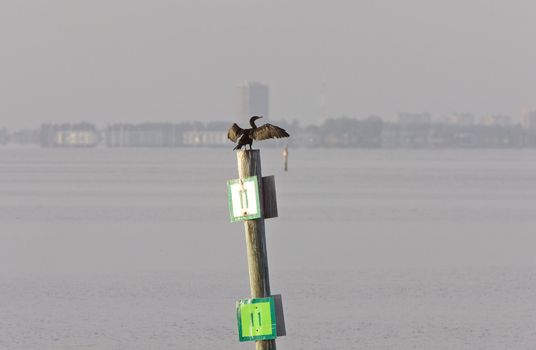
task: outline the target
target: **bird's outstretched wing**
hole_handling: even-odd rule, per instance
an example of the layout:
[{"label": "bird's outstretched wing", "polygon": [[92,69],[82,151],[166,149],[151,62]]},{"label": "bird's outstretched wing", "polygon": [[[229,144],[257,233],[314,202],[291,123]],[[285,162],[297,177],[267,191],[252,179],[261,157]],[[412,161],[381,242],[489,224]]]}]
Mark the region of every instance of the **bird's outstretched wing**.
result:
[{"label": "bird's outstretched wing", "polygon": [[228,138],[229,139],[234,142],[237,142],[238,138],[244,133],[244,129],[240,128],[236,123],[232,123],[234,124],[229,128],[227,136]]},{"label": "bird's outstretched wing", "polygon": [[263,140],[273,138],[278,138],[289,137],[289,134],[283,129],[277,126],[270,124],[265,124],[257,128],[253,129],[250,135],[252,139],[257,140]]}]

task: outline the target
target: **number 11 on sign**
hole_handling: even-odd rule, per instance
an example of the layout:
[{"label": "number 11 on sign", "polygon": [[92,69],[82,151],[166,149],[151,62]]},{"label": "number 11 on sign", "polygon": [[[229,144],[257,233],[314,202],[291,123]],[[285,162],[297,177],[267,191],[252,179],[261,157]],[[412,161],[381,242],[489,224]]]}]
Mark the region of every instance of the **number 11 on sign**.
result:
[{"label": "number 11 on sign", "polygon": [[239,336],[240,341],[265,340],[277,338],[274,304],[273,298],[269,297],[267,298],[263,298],[240,300],[237,304],[237,309]]}]

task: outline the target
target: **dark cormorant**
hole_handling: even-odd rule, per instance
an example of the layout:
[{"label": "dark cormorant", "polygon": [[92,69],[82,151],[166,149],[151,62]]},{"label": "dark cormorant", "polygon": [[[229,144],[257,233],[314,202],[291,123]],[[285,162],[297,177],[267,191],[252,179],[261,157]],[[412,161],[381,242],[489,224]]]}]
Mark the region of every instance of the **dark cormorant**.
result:
[{"label": "dark cormorant", "polygon": [[289,137],[289,134],[283,129],[277,126],[270,124],[265,124],[259,127],[255,126],[255,120],[263,118],[259,116],[252,116],[249,121],[252,128],[246,129],[241,129],[235,122],[228,131],[228,138],[234,142],[238,142],[237,146],[233,150],[241,149],[247,145],[249,145],[251,150],[253,140],[263,140],[272,138],[276,138]]}]

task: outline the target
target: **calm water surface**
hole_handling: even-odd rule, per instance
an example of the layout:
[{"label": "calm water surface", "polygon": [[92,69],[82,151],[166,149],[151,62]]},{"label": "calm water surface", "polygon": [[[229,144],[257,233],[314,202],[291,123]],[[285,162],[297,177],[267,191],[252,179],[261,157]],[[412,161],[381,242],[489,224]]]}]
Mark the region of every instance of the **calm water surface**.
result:
[{"label": "calm water surface", "polygon": [[[391,150],[290,150],[289,173],[283,172],[281,150],[263,149],[263,174],[276,176],[279,218],[267,220],[267,235],[272,291],[283,295],[288,336],[278,340],[278,349],[536,349],[536,152],[531,150],[425,151]],[[236,156],[228,149],[123,149],[57,150],[0,148],[0,349],[247,349],[253,344],[237,342],[234,302],[249,295],[243,225],[229,223],[225,181],[236,177]]]}]

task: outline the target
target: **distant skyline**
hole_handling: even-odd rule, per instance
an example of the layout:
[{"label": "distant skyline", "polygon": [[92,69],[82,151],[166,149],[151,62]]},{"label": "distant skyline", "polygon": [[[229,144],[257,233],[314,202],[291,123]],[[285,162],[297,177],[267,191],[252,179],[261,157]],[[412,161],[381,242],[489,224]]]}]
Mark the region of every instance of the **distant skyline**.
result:
[{"label": "distant skyline", "polygon": [[270,87],[270,119],[296,119],[304,123],[319,123],[322,115],[360,117],[376,114],[388,119],[400,112],[427,112],[436,116],[467,112],[479,116],[493,114],[509,115],[519,122],[523,108],[536,108],[536,41],[535,2],[530,0],[456,0],[432,2],[426,0],[386,1],[284,1],[230,0],[223,2],[192,0],[170,1],[112,0],[76,1],[66,0],[30,1],[4,0],[0,4],[0,125],[11,128],[32,127],[43,122],[90,122],[100,125],[110,122],[178,122],[188,120],[235,120],[234,87],[243,80],[259,81]]},{"label": "distant skyline", "polygon": [[236,86],[235,99],[236,103],[235,116],[244,120],[254,115],[266,117],[270,117],[269,108],[270,103],[269,92],[269,87],[259,82],[251,81],[244,81]]}]

